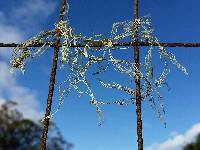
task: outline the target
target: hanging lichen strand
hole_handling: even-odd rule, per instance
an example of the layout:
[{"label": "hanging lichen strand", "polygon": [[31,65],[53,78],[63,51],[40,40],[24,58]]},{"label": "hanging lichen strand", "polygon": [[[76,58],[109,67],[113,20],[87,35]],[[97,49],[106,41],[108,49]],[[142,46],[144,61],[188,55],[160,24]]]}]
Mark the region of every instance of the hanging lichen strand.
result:
[{"label": "hanging lichen strand", "polygon": [[[59,100],[57,109],[50,117],[54,115],[60,108],[65,98],[72,90],[76,90],[80,95],[87,94],[90,98],[90,104],[95,105],[99,121],[99,125],[101,125],[103,121],[103,116],[101,108],[101,105],[107,105],[112,104],[125,105],[134,104],[135,100],[135,91],[133,88],[122,85],[116,81],[103,81],[98,75],[105,72],[111,68],[120,74],[125,74],[129,79],[133,81],[135,76],[135,64],[128,60],[114,58],[113,51],[117,49],[128,49],[129,47],[124,48],[112,46],[116,43],[128,39],[133,42],[134,32],[133,21],[118,22],[113,24],[110,38],[105,39],[103,35],[95,35],[91,37],[87,37],[80,34],[74,34],[73,30],[70,26],[68,20],[55,23],[55,29],[45,32],[43,32],[36,36],[19,45],[14,49],[13,56],[10,62],[12,68],[19,68],[24,74],[25,68],[25,63],[28,58],[34,58],[42,54],[48,50],[49,46],[54,44],[55,39],[60,39],[61,43],[60,55],[59,59],[62,64],[63,69],[67,64],[70,69],[65,81],[62,82],[59,87]],[[168,85],[165,81],[166,77],[170,71],[168,65],[169,61],[187,75],[187,70],[177,61],[175,56],[160,45],[158,39],[153,34],[153,30],[151,26],[150,17],[146,16],[137,20],[138,26],[139,39],[142,41],[148,42],[150,45],[146,55],[144,64],[140,64],[141,68],[139,71],[141,80],[143,84],[141,86],[141,96],[142,100],[148,99],[152,108],[154,109],[159,119],[163,122],[163,117],[165,113],[163,101],[158,89],[163,85]],[[114,89],[129,95],[129,99],[123,98],[107,102],[97,100],[91,86],[87,73],[93,64],[98,64],[97,71],[92,73],[91,75],[95,76],[100,85],[106,88]],[[152,62],[153,44],[155,41],[158,45],[157,47],[161,62],[164,65],[162,74],[157,78],[153,76],[153,66]],[[103,44],[103,47],[95,48],[90,46],[93,41],[98,41]],[[34,47],[35,44],[40,44],[44,43],[40,48]],[[82,91],[79,85],[80,85],[82,83],[85,87]],[[85,45],[84,47],[79,47],[80,44]],[[72,49],[71,47],[73,43],[74,47]],[[144,72],[141,71],[143,68]]]}]

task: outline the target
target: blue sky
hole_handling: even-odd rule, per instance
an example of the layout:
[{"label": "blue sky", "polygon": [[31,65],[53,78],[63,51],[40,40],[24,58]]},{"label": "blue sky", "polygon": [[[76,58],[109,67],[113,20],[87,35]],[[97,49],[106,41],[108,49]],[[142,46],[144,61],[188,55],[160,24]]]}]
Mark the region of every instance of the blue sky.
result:
[{"label": "blue sky", "polygon": [[[145,150],[180,150],[185,143],[192,141],[200,130],[199,109],[200,104],[199,97],[200,81],[199,77],[200,75],[199,60],[200,52],[199,48],[167,48],[169,51],[174,53],[181,64],[187,68],[189,75],[185,75],[173,65],[170,65],[171,71],[168,76],[167,81],[171,88],[170,93],[165,89],[161,90],[165,101],[167,128],[157,119],[155,113],[150,107],[148,101],[143,102],[142,107],[144,132],[143,133]],[[66,139],[76,144],[74,150],[136,150],[136,127],[135,106],[103,106],[105,122],[100,128],[97,124],[97,119],[94,107],[89,104],[89,96],[84,96],[80,98],[74,91],[66,99],[60,111],[52,119],[58,125]],[[48,51],[42,56],[27,63],[27,68],[24,76],[18,72],[13,75],[9,74],[9,67],[8,62],[10,55],[10,49],[0,48],[0,103],[7,99],[14,99],[19,103],[18,108],[23,112],[24,116],[29,118],[38,119],[43,115],[46,101],[48,86],[50,69],[52,60],[52,50]],[[156,35],[160,41],[173,42],[198,42],[200,33],[199,26],[198,15],[200,11],[198,7],[200,3],[198,0],[186,1],[171,0],[165,1],[155,0],[151,1],[147,0],[139,1],[139,16],[151,15],[153,27]],[[0,42],[12,42],[16,41],[21,42],[43,30],[52,29],[58,15],[59,1],[35,0],[1,0],[0,20]],[[81,33],[88,36],[93,34],[91,33],[110,35],[112,24],[119,21],[133,20],[133,0],[126,0],[122,1],[118,0],[103,0],[99,1],[89,0],[80,0],[78,1],[69,1],[69,15],[70,25],[75,29],[76,33]],[[105,89],[95,89],[97,96],[111,99],[114,97],[120,97],[120,95]],[[59,69],[57,78],[54,99],[53,112],[56,108],[58,86],[67,72]],[[155,66],[154,70],[160,70],[156,63],[160,63],[155,56]],[[141,48],[141,62],[145,53],[145,49]],[[132,55],[131,49],[130,54]]]}]

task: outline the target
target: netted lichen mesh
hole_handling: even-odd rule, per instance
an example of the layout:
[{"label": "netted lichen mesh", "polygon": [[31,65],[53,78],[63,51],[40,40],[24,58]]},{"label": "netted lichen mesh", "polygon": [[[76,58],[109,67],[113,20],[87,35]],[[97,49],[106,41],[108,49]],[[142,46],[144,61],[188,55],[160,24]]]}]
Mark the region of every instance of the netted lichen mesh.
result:
[{"label": "netted lichen mesh", "polygon": [[[141,82],[141,100],[148,100],[151,106],[155,111],[159,119],[165,124],[163,117],[165,112],[163,99],[159,91],[160,87],[169,85],[166,82],[166,77],[170,71],[168,63],[173,64],[184,73],[187,74],[186,69],[179,63],[174,55],[159,44],[159,40],[153,33],[153,29],[151,25],[151,20],[148,15],[134,21],[126,21],[114,23],[112,28],[110,37],[105,38],[103,35],[94,35],[90,37],[87,37],[81,34],[76,34],[70,25],[68,20],[56,22],[54,29],[46,32],[42,32],[38,35],[20,44],[14,49],[12,58],[10,62],[11,66],[11,69],[16,68],[20,69],[24,74],[26,61],[30,58],[34,58],[44,54],[45,51],[49,50],[50,45],[54,45],[55,39],[60,39],[61,43],[59,58],[63,69],[67,66],[71,69],[69,70],[65,80],[60,84],[59,89],[58,105],[57,110],[47,117],[52,117],[60,108],[63,103],[66,96],[73,90],[77,91],[77,93],[81,95],[85,94],[89,96],[90,104],[95,105],[99,121],[100,126],[103,122],[103,112],[101,108],[102,105],[108,105],[112,104],[123,105],[135,104],[135,90],[132,85],[130,87],[121,84],[116,81],[112,81],[112,78],[105,80],[101,79],[99,75],[105,72],[111,68],[118,74],[124,75],[134,82],[134,78],[140,78]],[[130,40],[133,44],[134,38],[134,23],[138,24],[139,41],[148,42],[150,46],[145,56],[145,61],[140,63],[139,75],[135,73],[135,64],[130,60],[113,56],[113,52],[117,50],[131,48],[127,47],[113,46],[118,42]],[[92,82],[88,76],[88,71],[92,66],[98,64],[95,72],[90,75],[96,76],[96,79],[102,87],[117,90],[128,95],[130,99],[122,98],[112,101],[101,101],[97,99],[92,89],[90,82]],[[153,67],[152,61],[153,59],[153,52],[158,53],[160,57],[160,61],[163,65],[163,70],[159,77],[155,77],[152,71],[157,69]],[[104,46],[97,48],[90,46],[93,41],[100,41]],[[32,45],[43,43],[41,47],[35,47]],[[80,88],[80,83],[87,88]],[[153,43],[157,43],[158,46],[153,46]],[[84,47],[79,47],[80,44],[85,45]]]}]

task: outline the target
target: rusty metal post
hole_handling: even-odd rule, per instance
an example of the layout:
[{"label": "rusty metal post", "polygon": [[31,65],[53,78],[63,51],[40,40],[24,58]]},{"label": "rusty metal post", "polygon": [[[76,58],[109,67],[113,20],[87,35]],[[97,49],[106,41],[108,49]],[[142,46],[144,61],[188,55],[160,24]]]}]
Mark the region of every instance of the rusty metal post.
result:
[{"label": "rusty metal post", "polygon": [[141,108],[141,100],[140,83],[140,79],[139,68],[140,70],[139,61],[139,54],[138,37],[138,0],[134,0],[134,56],[135,72],[135,76],[136,92],[136,107],[137,123],[137,136],[138,150],[143,150],[143,146],[142,129],[142,125]]},{"label": "rusty metal post", "polygon": [[[46,150],[46,144],[48,131],[50,119],[49,117],[51,113],[52,97],[53,97],[54,87],[56,75],[57,66],[58,62],[58,56],[60,44],[60,39],[57,39],[54,46],[54,51],[53,64],[51,72],[49,87],[49,91],[48,94],[46,110],[44,122],[44,125],[42,133],[41,141],[40,150]],[[66,9],[66,4],[67,4],[66,0],[62,0],[62,3],[60,11],[59,21],[63,20],[64,18],[65,13]],[[59,34],[59,30],[58,33],[56,34]]]},{"label": "rusty metal post", "polygon": [[42,133],[41,141],[40,150],[46,150],[46,145],[48,130],[50,118],[47,117],[50,116],[51,110],[52,100],[54,89],[55,80],[57,67],[58,56],[59,48],[57,45],[58,45],[58,41],[55,43],[57,43],[54,48],[53,67],[52,65],[52,67],[50,80],[49,87],[49,91],[47,101],[46,112],[45,114],[44,125]]}]

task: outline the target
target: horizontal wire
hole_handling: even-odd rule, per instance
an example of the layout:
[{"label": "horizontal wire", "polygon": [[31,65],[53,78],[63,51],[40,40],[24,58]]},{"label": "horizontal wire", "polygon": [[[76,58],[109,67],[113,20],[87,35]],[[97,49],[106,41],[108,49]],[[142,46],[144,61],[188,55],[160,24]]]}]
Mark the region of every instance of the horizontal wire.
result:
[{"label": "horizontal wire", "polygon": [[[151,43],[152,44],[145,42],[140,42],[136,43],[128,42],[120,42],[116,43],[113,43],[112,47],[129,46],[136,46],[134,45],[143,46],[160,46],[158,45],[165,47],[200,47],[200,43],[184,42],[167,42]],[[99,41],[90,41],[88,44],[87,42],[87,46],[89,45],[91,47],[103,47],[105,46],[106,48],[107,44],[106,46],[101,40]],[[21,44],[15,43],[0,43],[0,47],[16,47],[20,45]],[[77,45],[71,44],[70,48],[71,47],[85,47],[86,45],[86,44],[75,44]],[[44,45],[44,43],[37,43],[39,44],[35,44],[29,47],[40,47]],[[48,43],[46,44],[51,46],[49,47],[54,47],[55,44],[48,44]],[[60,44],[59,46],[61,47],[62,45]]]}]

